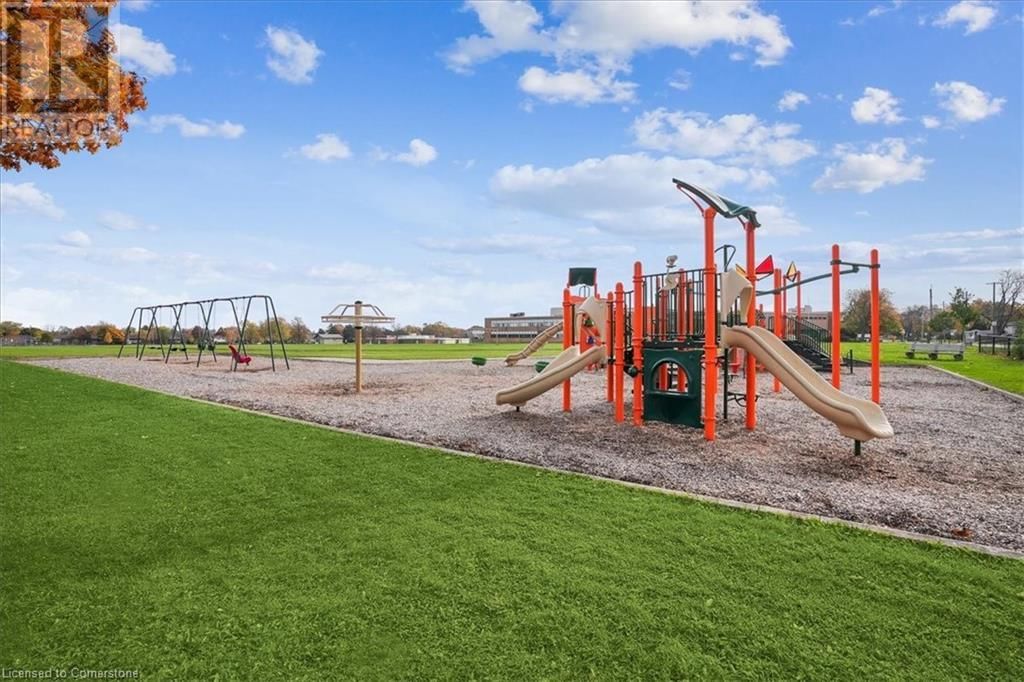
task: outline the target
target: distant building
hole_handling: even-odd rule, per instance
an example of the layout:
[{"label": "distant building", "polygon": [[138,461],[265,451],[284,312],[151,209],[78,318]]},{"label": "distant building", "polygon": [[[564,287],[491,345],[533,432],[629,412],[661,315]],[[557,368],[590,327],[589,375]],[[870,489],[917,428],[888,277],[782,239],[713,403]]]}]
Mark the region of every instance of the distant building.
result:
[{"label": "distant building", "polygon": [[345,343],[344,336],[340,334],[318,333],[313,336],[314,343],[321,344],[341,344]]},{"label": "distant building", "polygon": [[[810,306],[804,306],[800,312],[800,318],[802,322],[817,326],[827,330],[831,330],[831,320],[832,316],[830,311],[813,311]],[[765,319],[769,321],[773,319],[774,315],[772,311],[766,309],[764,312]],[[795,319],[797,315],[796,308],[791,308],[786,316]]]},{"label": "distant building", "polygon": [[485,337],[485,327],[479,325],[475,325],[467,328],[467,337],[473,341],[482,341]]},{"label": "distant building", "polygon": [[[484,330],[483,341],[488,342],[513,342],[528,341],[547,328],[563,320],[562,307],[556,307],[551,309],[548,315],[534,316],[528,316],[522,313],[516,313],[503,317],[489,317],[484,319]],[[553,337],[551,341],[561,341],[562,337],[560,333]]]}]

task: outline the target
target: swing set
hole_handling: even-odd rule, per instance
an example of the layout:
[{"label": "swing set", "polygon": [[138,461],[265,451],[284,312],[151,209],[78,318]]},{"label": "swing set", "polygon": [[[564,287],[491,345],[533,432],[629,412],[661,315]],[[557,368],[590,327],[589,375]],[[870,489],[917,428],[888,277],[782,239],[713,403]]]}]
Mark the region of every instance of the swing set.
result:
[{"label": "swing set", "polygon": [[[284,341],[273,300],[269,295],[255,294],[244,296],[206,299],[137,307],[133,309],[126,331],[138,320],[138,328],[133,343],[129,344],[129,336],[127,332],[117,355],[120,359],[127,345],[132,345],[136,360],[142,360],[148,347],[159,349],[161,358],[166,365],[175,351],[183,353],[185,362],[191,362],[185,337],[189,309],[197,309],[198,318],[204,327],[195,341],[197,357],[195,362],[198,368],[205,352],[217,361],[216,342],[213,334],[217,330],[216,315],[217,304],[228,304],[238,336],[238,346],[230,345],[231,357],[230,371],[235,371],[240,363],[248,367],[252,359],[246,352],[246,330],[251,328],[249,318],[253,302],[262,303],[266,314],[266,334],[270,347],[271,369],[276,372],[275,344],[279,346],[286,369],[290,368]],[[166,346],[160,332],[159,322],[168,312],[173,324]]]}]

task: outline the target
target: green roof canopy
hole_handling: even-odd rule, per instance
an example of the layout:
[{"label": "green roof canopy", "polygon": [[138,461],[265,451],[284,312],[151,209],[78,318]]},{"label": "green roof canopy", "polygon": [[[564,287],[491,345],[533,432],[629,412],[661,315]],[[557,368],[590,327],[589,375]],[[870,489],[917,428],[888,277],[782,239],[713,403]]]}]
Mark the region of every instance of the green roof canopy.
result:
[{"label": "green roof canopy", "polygon": [[679,189],[699,197],[711,206],[721,215],[728,218],[744,217],[755,228],[761,226],[756,217],[756,211],[748,206],[741,205],[704,188],[673,178],[673,181]]}]

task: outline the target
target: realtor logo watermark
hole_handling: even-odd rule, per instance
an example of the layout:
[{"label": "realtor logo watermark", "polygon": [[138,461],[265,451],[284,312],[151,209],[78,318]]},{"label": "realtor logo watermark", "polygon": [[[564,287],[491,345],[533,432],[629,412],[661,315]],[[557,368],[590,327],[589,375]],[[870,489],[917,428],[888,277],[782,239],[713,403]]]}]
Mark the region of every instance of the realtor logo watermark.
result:
[{"label": "realtor logo watermark", "polygon": [[116,3],[109,0],[82,3],[65,0],[0,0],[0,44],[2,48],[0,70],[3,80],[2,102],[4,123],[3,136],[26,140],[34,138],[44,141],[94,137],[109,131],[120,104],[119,90],[121,81],[112,32],[118,22]]}]

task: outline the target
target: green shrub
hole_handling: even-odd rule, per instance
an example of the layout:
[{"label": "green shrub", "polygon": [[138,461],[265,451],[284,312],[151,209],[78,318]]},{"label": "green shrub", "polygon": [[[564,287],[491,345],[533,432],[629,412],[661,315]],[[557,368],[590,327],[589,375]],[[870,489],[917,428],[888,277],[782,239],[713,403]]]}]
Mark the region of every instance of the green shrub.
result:
[{"label": "green shrub", "polygon": [[1024,360],[1024,325],[1020,325],[1017,330],[1011,349],[1010,355],[1013,359]]}]

